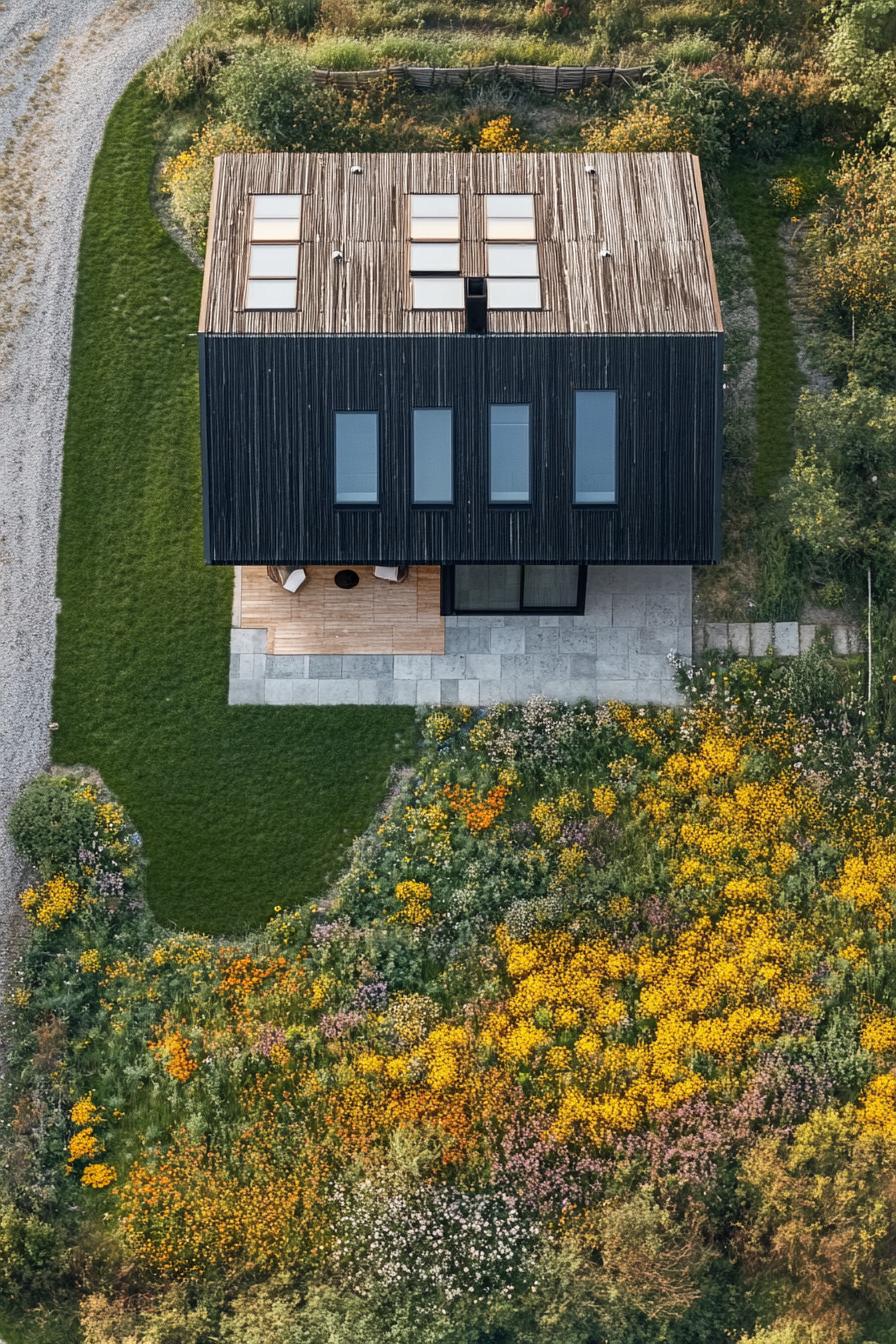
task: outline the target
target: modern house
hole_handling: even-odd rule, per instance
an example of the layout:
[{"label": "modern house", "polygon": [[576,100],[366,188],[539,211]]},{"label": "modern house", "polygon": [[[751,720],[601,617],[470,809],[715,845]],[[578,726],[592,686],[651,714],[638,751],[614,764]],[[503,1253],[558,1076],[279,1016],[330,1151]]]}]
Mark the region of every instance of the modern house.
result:
[{"label": "modern house", "polygon": [[301,154],[227,154],[216,160],[199,332],[206,560],[236,568],[230,697],[233,703],[480,703],[545,694],[669,701],[675,697],[667,653],[690,654],[690,568],[719,556],[723,339],[698,162],[688,154]]}]

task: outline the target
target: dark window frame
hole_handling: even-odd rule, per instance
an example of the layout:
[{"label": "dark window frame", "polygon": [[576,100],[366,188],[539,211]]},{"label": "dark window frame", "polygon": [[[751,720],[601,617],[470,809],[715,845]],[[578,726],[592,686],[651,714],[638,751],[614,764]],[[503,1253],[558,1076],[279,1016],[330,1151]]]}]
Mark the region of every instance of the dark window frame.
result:
[{"label": "dark window frame", "polygon": [[[526,563],[519,563],[520,576],[519,591],[519,606],[503,608],[460,608],[455,605],[455,565],[442,565],[441,570],[441,615],[521,615],[526,616],[555,615],[584,615],[587,587],[588,564],[578,564],[577,598],[574,606],[531,607],[522,605],[524,596]],[[531,565],[539,564],[544,562],[527,562]]]},{"label": "dark window frame", "polygon": [[[502,401],[498,402],[488,401],[487,406],[488,421],[487,432],[488,474],[488,507],[500,510],[522,510],[532,508],[536,467],[534,445],[532,403],[519,401]],[[500,406],[527,406],[528,468],[528,497],[524,500],[497,500],[493,499],[492,472],[492,409]]]},{"label": "dark window frame", "polygon": [[[410,498],[412,509],[449,509],[454,507],[457,499],[457,460],[455,430],[455,412],[453,406],[411,406],[410,462],[411,480]],[[451,497],[447,500],[417,500],[416,494],[415,415],[417,411],[429,411],[431,410],[448,411],[450,418],[450,469]]]},{"label": "dark window frame", "polygon": [[[375,408],[340,408],[333,411],[332,423],[333,461],[333,489],[334,507],[338,510],[370,510],[382,508],[381,490],[382,476],[381,447],[381,412]],[[369,501],[356,501],[340,500],[338,494],[338,419],[339,415],[371,415],[375,418],[376,436],[376,499]]]},{"label": "dark window frame", "polygon": [[[570,474],[572,502],[573,509],[598,510],[619,509],[620,454],[620,403],[619,388],[578,387],[573,389],[572,423],[573,427],[572,440],[572,469]],[[577,397],[579,393],[592,393],[595,392],[609,392],[615,394],[614,420],[615,434],[613,468],[614,472],[614,499],[606,501],[581,501],[576,498],[576,479]]]}]

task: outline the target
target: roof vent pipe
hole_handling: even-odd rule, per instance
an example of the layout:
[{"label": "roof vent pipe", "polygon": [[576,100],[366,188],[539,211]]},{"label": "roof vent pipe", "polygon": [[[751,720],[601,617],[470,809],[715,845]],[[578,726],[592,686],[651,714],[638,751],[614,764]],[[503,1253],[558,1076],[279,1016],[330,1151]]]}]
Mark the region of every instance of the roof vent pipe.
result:
[{"label": "roof vent pipe", "polygon": [[465,329],[468,334],[484,334],[488,332],[487,315],[487,283],[485,277],[465,277]]}]

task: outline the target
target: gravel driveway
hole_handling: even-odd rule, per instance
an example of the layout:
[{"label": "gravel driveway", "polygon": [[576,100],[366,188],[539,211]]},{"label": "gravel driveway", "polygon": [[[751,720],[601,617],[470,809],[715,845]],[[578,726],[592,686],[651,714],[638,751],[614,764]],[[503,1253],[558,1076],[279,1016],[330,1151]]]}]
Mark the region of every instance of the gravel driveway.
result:
[{"label": "gravel driveway", "polygon": [[0,6],[0,398],[0,988],[19,929],[15,893],[21,876],[4,827],[8,811],[22,784],[48,761],[56,610],[54,594],[61,469],[77,257],[82,214],[92,166],[110,109],[135,72],[180,31],[191,16],[194,0],[14,0]]}]

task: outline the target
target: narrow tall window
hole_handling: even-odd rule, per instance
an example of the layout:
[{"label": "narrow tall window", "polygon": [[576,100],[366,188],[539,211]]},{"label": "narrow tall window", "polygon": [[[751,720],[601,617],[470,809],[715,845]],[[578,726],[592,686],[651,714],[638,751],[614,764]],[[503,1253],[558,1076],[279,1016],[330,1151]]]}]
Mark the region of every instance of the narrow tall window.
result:
[{"label": "narrow tall window", "polygon": [[301,215],[301,197],[297,195],[258,195],[251,196],[251,214],[249,264],[245,303],[247,309],[291,309],[297,306],[298,244]]},{"label": "narrow tall window", "polygon": [[525,404],[499,404],[490,406],[490,499],[492,503],[528,503],[530,498],[530,451],[529,406]]},{"label": "narrow tall window", "polygon": [[415,408],[413,412],[413,499],[416,504],[450,504],[453,500],[452,412],[450,408]]},{"label": "narrow tall window", "polygon": [[337,412],[335,418],[336,500],[337,504],[376,504],[378,500],[378,415],[374,412]]},{"label": "narrow tall window", "polygon": [[486,222],[488,281],[488,308],[493,309],[536,309],[541,307],[538,246],[536,242],[534,197],[530,195],[486,195]]},{"label": "narrow tall window", "polygon": [[411,194],[409,205],[410,216],[409,231],[410,240],[411,304],[414,309],[461,309],[464,303],[463,280],[460,275],[460,215],[459,196],[455,194]]},{"label": "narrow tall window", "polygon": [[580,504],[616,503],[617,412],[617,392],[613,390],[576,391],[575,399],[575,503]]}]

